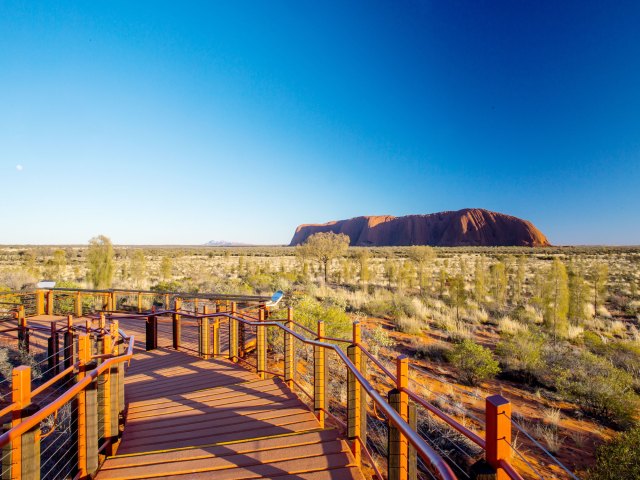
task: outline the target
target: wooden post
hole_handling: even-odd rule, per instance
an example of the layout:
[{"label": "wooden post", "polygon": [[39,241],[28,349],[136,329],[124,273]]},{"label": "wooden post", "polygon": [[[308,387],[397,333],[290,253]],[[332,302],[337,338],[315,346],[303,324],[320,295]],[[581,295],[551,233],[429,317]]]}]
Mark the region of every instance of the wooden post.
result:
[{"label": "wooden post", "polygon": [[[256,344],[257,366],[257,370],[258,376],[262,379],[266,378],[266,327],[257,324],[256,329]],[[259,322],[265,322],[265,314],[264,309],[259,309]]]},{"label": "wooden post", "polygon": [[146,341],[146,351],[149,351],[157,349],[158,332],[157,331],[157,318],[155,315],[147,316],[147,320],[145,325]]},{"label": "wooden post", "polygon": [[[173,348],[177,350],[180,348],[181,334],[181,316],[177,313],[173,313]],[[180,311],[182,304],[182,300],[179,298],[175,298],[175,312]]]},{"label": "wooden post", "polygon": [[506,399],[500,395],[494,395],[486,398],[486,461],[496,473],[495,480],[509,480],[509,476],[500,466],[500,461],[503,460],[509,461],[511,456],[511,403]]},{"label": "wooden post", "polygon": [[22,306],[22,311],[19,310],[18,317],[18,343],[19,349],[29,352],[29,333],[27,323],[27,319],[24,313],[24,309]]},{"label": "wooden post", "polygon": [[36,290],[35,294],[36,308],[36,315],[44,315],[45,311],[45,292],[42,290]]},{"label": "wooden post", "polygon": [[[67,329],[64,333],[63,338],[63,366],[65,370],[75,364],[76,360],[76,356],[74,336],[73,329],[73,316],[68,314],[67,323]],[[65,381],[69,383],[73,381],[73,374],[69,374]]]},{"label": "wooden post", "polygon": [[[16,407],[12,414],[11,428],[16,426],[22,421],[22,410],[28,406],[31,400],[31,368],[27,366],[18,366],[12,370],[12,403],[16,404]],[[11,480],[18,480],[22,478],[22,469],[23,463],[22,461],[23,453],[22,449],[23,445],[22,436],[11,440]]]},{"label": "wooden post", "polygon": [[75,316],[79,317],[83,316],[82,300],[82,296],[81,292],[77,291],[75,297],[75,306],[74,304],[75,310]]},{"label": "wooden post", "polygon": [[142,311],[142,293],[138,292],[137,297],[137,305],[138,313],[141,313]]},{"label": "wooden post", "polygon": [[[98,399],[99,419],[102,425],[104,440],[106,447],[103,451],[105,455],[110,456],[113,452],[113,436],[111,428],[112,426],[112,398],[111,398],[114,369],[110,368],[104,372],[101,376],[102,377],[98,383]],[[112,338],[110,332],[104,335],[102,346],[102,354],[112,354]]]},{"label": "wooden post", "polygon": [[238,338],[239,348],[238,346],[239,352],[239,356],[243,358],[245,357],[246,351],[245,345],[246,341],[246,324],[243,322],[239,322],[239,331]]},{"label": "wooden post", "polygon": [[[94,381],[81,392],[77,396],[77,405],[78,461],[79,478],[83,479],[88,478],[96,472],[98,467],[98,424],[97,391],[96,381]],[[91,361],[91,347],[89,335],[83,334],[79,335],[78,350],[79,360],[81,364],[78,375],[78,380],[83,379],[88,371],[92,370],[97,365]]]},{"label": "wooden post", "polygon": [[53,291],[49,289],[46,293],[46,314],[50,316],[54,315],[54,298]]},{"label": "wooden post", "polygon": [[[406,438],[392,422],[389,422],[389,429],[388,472],[388,480],[408,480],[408,442]],[[397,359],[397,382],[396,387],[389,392],[389,403],[400,415],[406,423],[408,420],[408,394],[404,391],[408,386],[408,358],[404,355],[400,355]]]},{"label": "wooden post", "polygon": [[[219,317],[215,317],[212,322],[211,329],[212,327],[212,355],[214,358],[220,355],[220,322]],[[220,313],[221,309],[219,302],[216,305],[216,313]],[[206,306],[204,310],[208,312],[208,308]]]},{"label": "wooden post", "polygon": [[59,339],[57,330],[56,326],[56,322],[51,322],[50,327],[50,336],[47,340],[47,344],[48,364],[47,368],[49,372],[56,376],[59,372]]},{"label": "wooden post", "polygon": [[[325,348],[314,345],[314,410],[320,425],[320,428],[324,428],[325,424],[326,410],[326,399],[325,395],[326,389],[326,375]],[[318,340],[325,336],[325,326],[324,321],[320,320],[317,325],[317,340]]]},{"label": "wooden post", "polygon": [[164,300],[165,298],[164,305],[164,310],[166,311],[170,310],[170,298],[169,294],[165,294]]},{"label": "wooden post", "polygon": [[[294,383],[294,372],[295,364],[294,360],[293,335],[287,332],[284,332],[284,379],[290,390],[293,389]],[[285,322],[285,326],[293,331],[293,309],[288,306],[287,313],[287,321]]]},{"label": "wooden post", "polygon": [[[362,428],[361,424],[362,416],[361,412],[363,391],[362,387],[354,375],[348,368],[347,373],[347,387],[348,391],[347,406],[348,410],[347,427],[347,434],[356,463],[361,466],[361,441],[360,436]],[[358,368],[361,362],[361,351],[358,345],[361,339],[360,322],[353,322],[353,343],[347,347],[348,356],[351,362]]]},{"label": "wooden post", "polygon": [[199,325],[199,355],[206,359],[210,358],[210,338],[209,317],[201,317]]},{"label": "wooden post", "polygon": [[112,311],[116,311],[117,309],[117,293],[116,291],[112,291],[111,294],[111,309]]},{"label": "wooden post", "polygon": [[[238,361],[238,321],[233,318],[229,318],[229,359],[234,363]],[[236,303],[232,301],[230,312],[231,317],[234,317],[236,314]]]}]

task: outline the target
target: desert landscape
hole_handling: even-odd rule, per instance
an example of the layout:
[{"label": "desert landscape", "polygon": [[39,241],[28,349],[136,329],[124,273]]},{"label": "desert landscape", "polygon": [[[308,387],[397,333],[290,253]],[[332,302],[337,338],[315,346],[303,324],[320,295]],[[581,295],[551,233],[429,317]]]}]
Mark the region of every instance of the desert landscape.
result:
[{"label": "desert landscape", "polygon": [[[581,478],[604,478],[602,471],[611,466],[597,461],[597,452],[609,447],[623,458],[638,429],[640,378],[640,248],[630,247],[549,247],[532,249],[524,247],[350,247],[335,234],[329,234],[338,246],[327,258],[313,248],[313,239],[297,247],[173,247],[113,246],[113,269],[112,288],[201,293],[270,294],[279,289],[285,292],[285,305],[294,307],[295,318],[312,329],[318,319],[325,319],[330,337],[349,338],[352,321],[363,322],[365,343],[392,371],[394,358],[403,353],[410,357],[412,385],[429,401],[470,428],[482,429],[483,398],[497,392],[513,401],[513,419],[523,431],[515,434],[514,448],[522,458],[513,458],[526,478],[572,478],[552,458]],[[92,282],[90,246],[47,247],[5,246],[0,249],[0,288],[21,291],[43,278],[54,280],[59,287],[87,288],[100,287]],[[422,431],[426,438],[463,473],[478,447],[425,416]],[[331,382],[346,381],[337,371]],[[386,388],[384,377],[377,378],[382,391]],[[5,362],[14,355],[2,353]]]}]

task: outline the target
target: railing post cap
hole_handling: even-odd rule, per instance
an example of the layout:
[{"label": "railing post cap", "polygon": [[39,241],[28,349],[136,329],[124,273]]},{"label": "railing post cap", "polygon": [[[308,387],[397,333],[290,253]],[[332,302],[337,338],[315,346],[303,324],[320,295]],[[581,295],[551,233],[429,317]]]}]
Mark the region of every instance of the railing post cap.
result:
[{"label": "railing post cap", "polygon": [[494,395],[492,395],[486,398],[486,402],[491,404],[494,406],[498,407],[510,404],[510,401],[508,400],[504,397],[498,394]]}]

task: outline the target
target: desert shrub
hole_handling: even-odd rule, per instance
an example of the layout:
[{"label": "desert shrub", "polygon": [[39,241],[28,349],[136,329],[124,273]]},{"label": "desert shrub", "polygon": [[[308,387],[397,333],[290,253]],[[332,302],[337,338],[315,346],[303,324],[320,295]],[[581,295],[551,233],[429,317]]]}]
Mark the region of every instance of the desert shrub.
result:
[{"label": "desert shrub", "polygon": [[415,302],[409,297],[401,295],[395,295],[389,300],[374,300],[363,305],[363,311],[375,317],[394,319],[401,316],[414,317],[420,318],[425,315],[426,309],[422,308],[420,304]]},{"label": "desert shrub", "polygon": [[615,367],[607,360],[588,351],[574,352],[565,351],[564,355],[560,352],[555,352],[553,359],[550,363],[552,380],[559,392],[569,399],[578,403],[588,412],[621,427],[627,427],[634,422],[639,399],[633,390],[633,377],[625,371]]},{"label": "desert shrub", "polygon": [[503,334],[500,341],[497,346],[496,352],[500,359],[501,363],[506,371],[523,376],[529,384],[535,379],[537,374],[544,366],[544,362],[542,352],[542,348],[544,344],[544,337],[536,333],[526,331],[515,335]]},{"label": "desert shrub", "polygon": [[428,359],[436,361],[442,361],[446,360],[448,352],[451,350],[447,345],[439,343],[429,343],[422,338],[416,337],[411,338],[411,347],[414,349],[416,358],[424,359]]},{"label": "desert shrub", "polygon": [[477,385],[481,381],[494,377],[501,371],[498,363],[490,350],[476,343],[471,340],[465,339],[454,347],[447,355],[448,361],[459,370],[460,378],[463,382],[473,385]]},{"label": "desert shrub", "polygon": [[588,471],[588,478],[592,480],[616,480],[621,479],[632,480],[636,480],[640,479],[640,464],[637,457],[640,450],[640,427],[637,427],[627,432],[622,433],[609,442],[599,447],[596,453],[596,465]]},{"label": "desert shrub", "polygon": [[416,335],[420,334],[422,330],[423,325],[420,321],[415,318],[402,315],[395,319],[395,323],[399,331],[407,334]]},{"label": "desert shrub", "polygon": [[315,331],[317,328],[317,323],[320,319],[325,321],[326,335],[331,337],[344,338],[351,338],[352,330],[352,322],[345,310],[330,303],[324,303],[308,296],[303,296],[295,303],[294,314],[294,320]]},{"label": "desert shrub", "polygon": [[376,327],[377,328],[363,330],[363,336],[368,350],[372,355],[377,356],[382,348],[388,348],[394,345],[394,341],[390,337],[388,332],[384,328]]}]

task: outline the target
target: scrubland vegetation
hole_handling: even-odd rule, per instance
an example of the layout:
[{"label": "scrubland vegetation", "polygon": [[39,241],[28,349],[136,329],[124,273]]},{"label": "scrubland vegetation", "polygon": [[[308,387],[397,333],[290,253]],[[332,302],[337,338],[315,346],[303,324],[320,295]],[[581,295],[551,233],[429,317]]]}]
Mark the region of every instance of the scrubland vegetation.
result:
[{"label": "scrubland vegetation", "polygon": [[[500,392],[514,402],[514,417],[530,430],[545,447],[582,475],[594,478],[639,478],[637,463],[611,462],[612,455],[624,456],[638,446],[638,424],[640,408],[640,248],[436,248],[422,247],[384,248],[348,248],[343,239],[330,238],[301,247],[112,247],[107,238],[97,238],[88,246],[50,247],[0,247],[0,288],[20,290],[43,278],[57,280],[59,286],[133,288],[176,291],[227,293],[271,293],[278,289],[284,290],[298,320],[312,327],[319,318],[326,320],[329,336],[349,337],[351,321],[358,319],[365,323],[367,345],[372,352],[390,361],[397,353],[411,354],[415,363],[445,382],[438,392],[456,402],[465,402],[445,385],[452,384],[482,396]],[[598,464],[593,464],[599,445]]]}]

